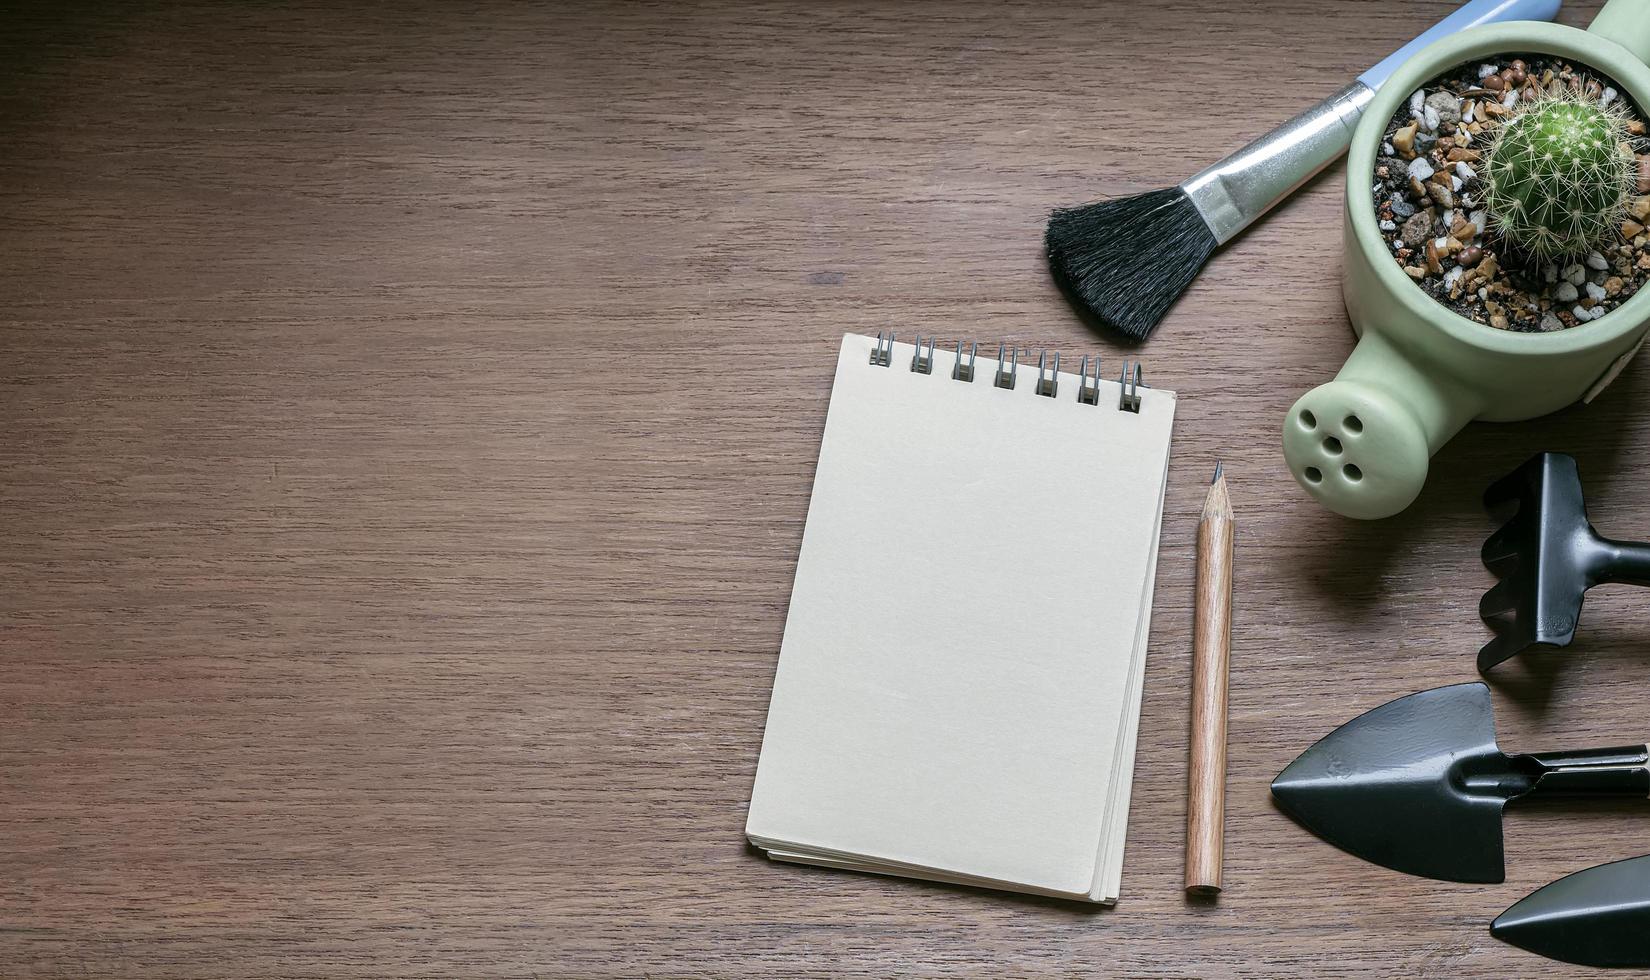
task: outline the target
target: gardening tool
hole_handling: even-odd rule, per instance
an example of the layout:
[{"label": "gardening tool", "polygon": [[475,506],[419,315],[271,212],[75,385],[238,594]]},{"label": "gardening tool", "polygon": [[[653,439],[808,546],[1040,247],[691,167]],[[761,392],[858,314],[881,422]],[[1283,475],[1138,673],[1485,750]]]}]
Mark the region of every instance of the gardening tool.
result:
[{"label": "gardening tool", "polygon": [[1650,586],[1650,545],[1615,541],[1600,536],[1588,521],[1576,464],[1572,456],[1541,452],[1492,485],[1485,493],[1485,506],[1494,512],[1517,508],[1511,519],[1487,539],[1481,552],[1484,565],[1502,581],[1483,594],[1479,615],[1498,634],[1479,651],[1478,670],[1486,671],[1533,645],[1565,646],[1572,642],[1586,590],[1599,583],[1619,583]]},{"label": "gardening tool", "polygon": [[1490,691],[1483,683],[1473,682],[1414,693],[1370,710],[1330,733],[1295,760],[1272,783],[1273,796],[1284,810],[1323,839],[1352,854],[1394,870],[1437,879],[1467,882],[1501,882],[1504,877],[1501,817],[1505,804],[1518,798],[1567,796],[1644,798],[1650,794],[1650,747],[1643,745],[1568,752],[1505,754],[1496,746]]},{"label": "gardening tool", "polygon": [[1514,421],[1543,415],[1597,394],[1631,357],[1650,327],[1650,290],[1642,290],[1600,319],[1552,333],[1521,333],[1495,329],[1458,315],[1428,294],[1400,268],[1376,219],[1371,179],[1386,127],[1403,101],[1437,77],[1464,64],[1495,62],[1532,53],[1561,57],[1608,79],[1639,108],[1650,106],[1650,0],[1609,0],[1587,30],[1533,22],[1490,25],[1467,30],[1426,47],[1395,73],[1365,110],[1352,140],[1348,161],[1343,289],[1348,315],[1360,340],[1335,379],[1304,394],[1288,412],[1283,425],[1284,456],[1302,488],[1330,509],[1353,518],[1380,518],[1403,511],[1422,490],[1432,454],[1472,420]]},{"label": "gardening tool", "polygon": [[1052,275],[1072,300],[1093,317],[1130,340],[1142,341],[1196,276],[1214,250],[1244,230],[1320,170],[1345,153],[1362,110],[1392,73],[1417,51],[1439,38],[1482,24],[1530,19],[1550,21],[1559,10],[1560,0],[1471,0],[1368,70],[1346,87],[1177,186],[1055,211],[1047,226],[1045,242]]},{"label": "gardening tool", "polygon": [[1605,967],[1650,967],[1650,855],[1584,869],[1538,889],[1502,913],[1491,925],[1491,935],[1542,956],[1586,966]]}]

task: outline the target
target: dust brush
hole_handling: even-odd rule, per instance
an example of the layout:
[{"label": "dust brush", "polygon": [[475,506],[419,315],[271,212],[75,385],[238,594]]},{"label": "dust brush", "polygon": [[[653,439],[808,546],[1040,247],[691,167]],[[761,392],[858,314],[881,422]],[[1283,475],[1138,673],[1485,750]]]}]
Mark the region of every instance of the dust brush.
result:
[{"label": "dust brush", "polygon": [[1047,225],[1045,245],[1053,278],[1076,305],[1106,326],[1137,342],[1146,338],[1220,245],[1228,242],[1318,172],[1346,152],[1359,119],[1379,87],[1417,50],[1443,37],[1484,24],[1513,20],[1552,20],[1561,0],[1471,0],[1339,91],[1176,187],[1054,211]]}]

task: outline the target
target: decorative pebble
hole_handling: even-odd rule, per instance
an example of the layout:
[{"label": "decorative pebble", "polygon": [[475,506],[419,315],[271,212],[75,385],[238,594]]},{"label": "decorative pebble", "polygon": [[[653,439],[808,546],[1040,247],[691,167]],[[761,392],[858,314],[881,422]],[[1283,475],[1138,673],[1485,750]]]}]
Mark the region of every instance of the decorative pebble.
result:
[{"label": "decorative pebble", "polygon": [[1586,281],[1586,274],[1584,266],[1579,263],[1567,265],[1562,274],[1563,278],[1568,282],[1578,287]]},{"label": "decorative pebble", "polygon": [[1397,226],[1395,222],[1389,219],[1384,219],[1379,222],[1379,229],[1385,232],[1392,232],[1396,230]]},{"label": "decorative pebble", "polygon": [[1424,104],[1425,94],[1425,90],[1418,90],[1410,96],[1408,103],[1409,109],[1412,115],[1420,113]]},{"label": "decorative pebble", "polygon": [[[1447,124],[1452,126],[1461,120],[1461,99],[1448,91],[1439,91],[1427,97],[1424,101],[1425,110],[1430,111],[1431,116],[1437,119],[1440,124]],[[1428,128],[1436,129],[1437,125]]]},{"label": "decorative pebble", "polygon": [[1430,178],[1435,172],[1430,163],[1423,157],[1418,157],[1409,163],[1407,170],[1410,177],[1423,182]]},{"label": "decorative pebble", "polygon": [[1599,101],[1600,106],[1607,106],[1617,98],[1619,94],[1613,87],[1606,87],[1601,94]]},{"label": "decorative pebble", "polygon": [[1468,246],[1461,251],[1458,256],[1458,260],[1461,265],[1467,267],[1476,266],[1483,256],[1482,248],[1475,246]]},{"label": "decorative pebble", "polygon": [[1436,132],[1440,126],[1441,120],[1439,112],[1429,104],[1423,110],[1423,124],[1428,132]]},{"label": "decorative pebble", "polygon": [[1538,325],[1540,330],[1544,332],[1551,332],[1558,331],[1563,329],[1563,323],[1553,313],[1549,312],[1543,315],[1540,320]]},{"label": "decorative pebble", "polygon": [[1391,200],[1391,207],[1393,213],[1396,218],[1404,219],[1409,217],[1416,212],[1415,206],[1402,196],[1394,196]]},{"label": "decorative pebble", "polygon": [[1477,77],[1481,80],[1495,74],[1499,71],[1499,66],[1485,63],[1478,66],[1477,73]]},{"label": "decorative pebble", "polygon": [[1545,282],[1552,283],[1557,281],[1559,270],[1556,264],[1548,263],[1542,266],[1542,275]]},{"label": "decorative pebble", "polygon": [[1587,266],[1596,270],[1605,270],[1609,268],[1609,263],[1597,250],[1589,252],[1585,260]]},{"label": "decorative pebble", "polygon": [[1589,297],[1596,302],[1602,302],[1608,295],[1606,289],[1601,285],[1589,282],[1585,287],[1585,291]]},{"label": "decorative pebble", "polygon": [[1400,128],[1393,134],[1391,142],[1395,150],[1407,158],[1415,156],[1414,144],[1417,128],[1417,124],[1411,123],[1410,125]]},{"label": "decorative pebble", "polygon": [[1412,248],[1422,246],[1431,233],[1432,217],[1424,212],[1417,212],[1405,221],[1400,232],[1400,240],[1406,245]]},{"label": "decorative pebble", "polygon": [[1567,281],[1558,284],[1552,292],[1553,297],[1560,302],[1572,302],[1578,299],[1579,294],[1576,286]]},{"label": "decorative pebble", "polygon": [[1458,161],[1455,165],[1455,169],[1459,179],[1464,180],[1471,180],[1477,176],[1477,172],[1464,161]]},{"label": "decorative pebble", "polygon": [[[1588,321],[1594,318],[1594,313],[1579,305],[1572,308],[1571,313],[1575,316],[1577,320],[1583,322]],[[1601,316],[1603,311],[1598,311]]]}]

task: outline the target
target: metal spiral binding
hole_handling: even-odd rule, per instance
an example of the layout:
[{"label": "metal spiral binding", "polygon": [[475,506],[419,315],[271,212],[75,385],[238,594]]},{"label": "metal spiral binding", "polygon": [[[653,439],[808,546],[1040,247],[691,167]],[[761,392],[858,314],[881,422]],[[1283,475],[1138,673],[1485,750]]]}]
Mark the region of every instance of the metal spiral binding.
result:
[{"label": "metal spiral binding", "polygon": [[928,342],[928,349],[925,355],[923,351],[923,339],[919,333],[916,343],[910,368],[913,373],[932,374],[935,340],[931,337]]},{"label": "metal spiral binding", "polygon": [[[1139,362],[1124,361],[1118,381],[1120,387],[1117,410],[1138,414],[1142,404],[1141,389],[1149,387],[1143,380],[1143,368]],[[1079,404],[1095,406],[1100,405],[1101,361],[1098,356],[1091,357],[1085,354],[1080,361],[1079,385],[1074,397]],[[1037,381],[1034,390],[1038,396],[1058,398],[1060,353],[1045,350],[1039,352]],[[1017,380],[1019,350],[1004,343],[999,345],[993,384],[998,388],[1015,389]],[[971,383],[976,379],[977,342],[970,342],[965,359],[963,342],[958,341],[950,374],[952,380]],[[908,367],[912,373],[932,374],[935,366],[936,339],[919,335]],[[868,362],[873,366],[890,367],[893,360],[894,331],[879,332]]]},{"label": "metal spiral binding", "polygon": [[952,379],[967,382],[973,382],[978,345],[976,341],[971,344],[968,362],[965,366],[962,361],[962,343],[959,339],[957,344],[956,359],[952,374]]},{"label": "metal spiral binding", "polygon": [[1017,380],[1018,352],[1017,345],[1013,352],[1011,365],[1005,370],[1005,344],[999,344],[998,367],[995,378],[995,386],[1000,388],[1013,389]]},{"label": "metal spiral binding", "polygon": [[879,332],[876,345],[870,357],[870,365],[887,367],[891,364],[892,351],[895,335],[891,330],[885,333]]},{"label": "metal spiral binding", "polygon": [[1079,375],[1080,383],[1077,399],[1080,404],[1098,405],[1099,401],[1100,365],[1100,358],[1096,355],[1093,360],[1094,370],[1091,386],[1089,371],[1089,355],[1084,355],[1081,362]]},{"label": "metal spiral binding", "polygon": [[1131,378],[1130,363],[1125,360],[1119,382],[1121,388],[1118,407],[1120,411],[1126,411],[1138,414],[1141,406],[1139,389],[1142,385],[1142,370],[1139,362],[1133,362]]},{"label": "metal spiral binding", "polygon": [[1054,353],[1052,370],[1045,377],[1045,363],[1048,351],[1044,350],[1040,353],[1038,363],[1038,382],[1035,390],[1038,395],[1049,397],[1056,397],[1057,393],[1059,362],[1059,351]]}]

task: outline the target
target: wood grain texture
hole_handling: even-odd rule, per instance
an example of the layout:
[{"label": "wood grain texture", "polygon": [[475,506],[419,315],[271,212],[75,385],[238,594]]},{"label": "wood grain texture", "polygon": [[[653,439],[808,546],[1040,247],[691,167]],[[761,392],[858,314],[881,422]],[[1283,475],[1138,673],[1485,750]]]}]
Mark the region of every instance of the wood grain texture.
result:
[{"label": "wood grain texture", "polygon": [[1195,537],[1195,570],[1189,737],[1185,887],[1189,893],[1205,896],[1221,892],[1224,842],[1225,783],[1227,762],[1229,670],[1235,524],[1227,481],[1217,465],[1216,476],[1206,496]]},{"label": "wood grain texture", "polygon": [[[1539,977],[1570,972],[1490,940],[1486,923],[1525,892],[1580,867],[1650,851],[1643,808],[1525,809],[1508,815],[1509,880],[1489,888],[1413,880],[1358,861],[1316,841],[1270,805],[1267,782],[1308,743],[1357,712],[1414,689],[1473,678],[1485,485],[1539,448],[1575,453],[1601,531],[1644,534],[1650,373],[1640,362],[1593,405],[1522,425],[1474,426],[1439,453],[1426,493],[1405,516],[1369,525],[1335,518],[1294,488],[1277,445],[1285,408],[1330,376],[1352,345],[1338,289],[1342,175],[1333,169],[1217,257],[1143,352],[1151,382],[1180,392],[1123,901],[1114,911],[767,863],[740,837],[840,334],[889,329],[1118,357],[1124,352],[1077,321],[1046,277],[1039,236],[1049,208],[1170,184],[1331,91],[1453,6],[1437,0],[1076,3],[997,0],[403,4],[268,1],[254,4],[11,5],[0,25],[0,972],[8,976],[667,976]],[[1225,895],[1203,905],[1182,896],[1194,532],[1210,466],[1221,457],[1239,492]],[[1495,680],[1502,744],[1524,750],[1641,741],[1650,620],[1641,592],[1597,589],[1575,648],[1510,664]],[[1562,20],[1584,24],[1597,4],[1576,0]]]}]

